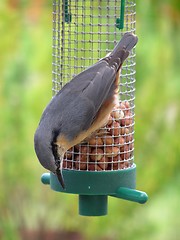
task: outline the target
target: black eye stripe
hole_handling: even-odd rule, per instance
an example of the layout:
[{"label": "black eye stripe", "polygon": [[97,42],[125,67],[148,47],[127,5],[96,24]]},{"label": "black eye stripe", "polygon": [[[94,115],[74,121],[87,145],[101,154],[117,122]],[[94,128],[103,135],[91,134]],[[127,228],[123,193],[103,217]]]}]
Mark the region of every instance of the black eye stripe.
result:
[{"label": "black eye stripe", "polygon": [[51,142],[52,150],[53,155],[55,159],[55,162],[59,160],[58,149],[57,150],[58,146],[53,142]]},{"label": "black eye stripe", "polygon": [[56,142],[56,140],[59,135],[61,130],[60,131],[60,127],[59,129],[53,129],[52,132],[53,138],[53,142]]}]

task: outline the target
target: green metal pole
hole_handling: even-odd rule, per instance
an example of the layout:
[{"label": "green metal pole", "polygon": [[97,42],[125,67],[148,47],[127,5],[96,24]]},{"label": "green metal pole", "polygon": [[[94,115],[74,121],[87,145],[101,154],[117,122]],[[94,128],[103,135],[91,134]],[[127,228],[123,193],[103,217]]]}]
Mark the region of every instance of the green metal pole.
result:
[{"label": "green metal pole", "polygon": [[120,15],[120,17],[116,19],[116,27],[119,29],[123,29],[124,27],[124,19],[125,5],[125,0],[121,0]]},{"label": "green metal pole", "polygon": [[72,17],[70,13],[69,12],[68,0],[64,0],[64,7],[65,21],[66,23],[70,23],[72,19]]}]

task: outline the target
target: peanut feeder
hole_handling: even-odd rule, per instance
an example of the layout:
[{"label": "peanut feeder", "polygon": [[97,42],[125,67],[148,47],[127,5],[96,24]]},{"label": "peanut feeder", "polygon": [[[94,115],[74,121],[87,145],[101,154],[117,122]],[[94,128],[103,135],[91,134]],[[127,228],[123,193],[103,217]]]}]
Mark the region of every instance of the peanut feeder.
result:
[{"label": "peanut feeder", "polygon": [[[135,98],[135,50],[133,49],[124,64],[121,70],[118,88],[118,96],[117,103],[111,112],[108,119],[104,125],[79,144],[72,147],[65,154],[63,164],[63,174],[66,185],[65,190],[61,187],[56,176],[52,173],[47,173],[43,174],[41,179],[44,184],[50,184],[52,189],[59,192],[79,194],[79,214],[89,216],[99,216],[107,214],[107,202],[108,196],[111,196],[145,204],[147,200],[147,194],[141,191],[135,190],[136,184],[136,165],[134,162],[134,128],[135,106],[134,102]],[[135,2],[131,1],[126,4],[124,0],[104,1],[76,1],[54,0],[53,5],[53,94],[55,94],[70,80],[76,75],[99,60],[111,51],[124,33],[129,32],[135,33]]]}]

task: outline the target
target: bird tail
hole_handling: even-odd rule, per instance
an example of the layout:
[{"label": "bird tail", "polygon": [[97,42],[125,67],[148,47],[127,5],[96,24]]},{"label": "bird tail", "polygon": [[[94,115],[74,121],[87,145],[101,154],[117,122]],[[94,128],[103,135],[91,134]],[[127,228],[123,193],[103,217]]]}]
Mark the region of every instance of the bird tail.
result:
[{"label": "bird tail", "polygon": [[117,72],[125,60],[129,55],[130,52],[133,47],[137,44],[138,40],[137,36],[129,32],[125,33],[120,41],[115,47],[108,57],[107,57],[103,59],[109,63],[109,66],[114,66],[117,70]]}]

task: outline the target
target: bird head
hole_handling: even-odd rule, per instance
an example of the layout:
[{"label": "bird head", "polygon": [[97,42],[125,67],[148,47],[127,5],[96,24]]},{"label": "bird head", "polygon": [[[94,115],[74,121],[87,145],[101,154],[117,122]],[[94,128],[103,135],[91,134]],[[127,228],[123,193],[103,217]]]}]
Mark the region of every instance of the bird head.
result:
[{"label": "bird head", "polygon": [[36,154],[42,166],[50,171],[55,173],[57,168],[56,164],[56,160],[53,151],[54,151],[53,144],[53,138],[52,133],[49,132],[49,131],[41,129],[41,126],[39,126],[36,131],[34,137],[34,145]]}]

